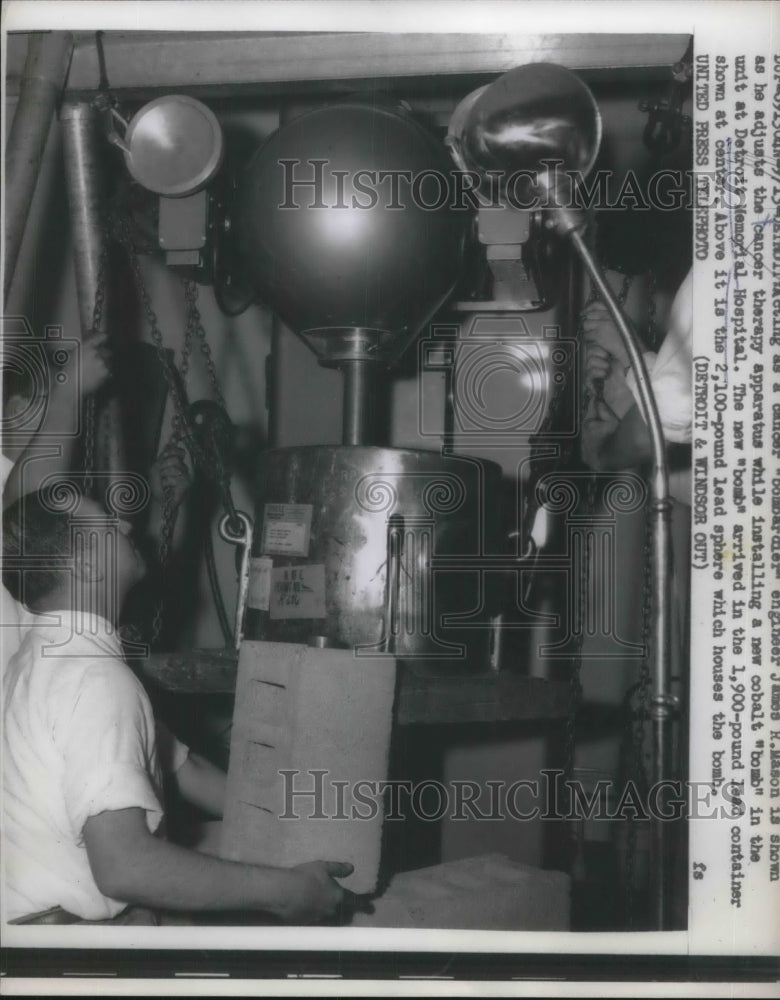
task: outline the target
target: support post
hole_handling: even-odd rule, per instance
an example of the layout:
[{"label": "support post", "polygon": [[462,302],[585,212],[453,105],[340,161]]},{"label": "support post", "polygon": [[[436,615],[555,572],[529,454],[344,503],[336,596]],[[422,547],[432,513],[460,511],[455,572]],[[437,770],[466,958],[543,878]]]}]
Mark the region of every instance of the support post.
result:
[{"label": "support post", "polygon": [[69,69],[73,48],[73,37],[67,32],[32,33],[29,38],[19,97],[7,142],[5,162],[6,190],[4,300],[8,298],[48,135],[52,118]]},{"label": "support post", "polygon": [[342,432],[342,445],[363,445],[375,443],[374,413],[374,396],[376,389],[374,374],[375,363],[362,360],[352,360],[339,363],[344,379]]}]

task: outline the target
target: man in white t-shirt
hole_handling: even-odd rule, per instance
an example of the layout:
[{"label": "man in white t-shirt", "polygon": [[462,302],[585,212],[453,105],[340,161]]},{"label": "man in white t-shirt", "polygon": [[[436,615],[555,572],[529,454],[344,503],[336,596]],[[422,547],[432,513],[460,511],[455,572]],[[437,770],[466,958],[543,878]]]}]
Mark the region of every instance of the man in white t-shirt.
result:
[{"label": "man in white t-shirt", "polygon": [[[139,807],[149,830],[154,832],[162,819],[163,774],[158,759],[156,725],[139,680],[121,663],[122,651],[118,637],[106,620],[96,615],[82,632],[76,615],[62,611],[51,622],[29,630],[5,672],[4,691],[3,840],[5,865],[4,913],[8,921],[45,911],[55,905],[84,919],[99,920],[116,917],[126,905],[102,894],[96,885],[80,833],[93,811]],[[177,742],[170,770],[174,774],[186,760],[187,749]]]},{"label": "man in white t-shirt", "polygon": [[[17,600],[23,589],[29,609],[53,623],[30,630],[6,669],[3,687],[3,919],[25,923],[120,919],[128,905],[180,911],[259,909],[289,922],[311,923],[333,914],[343,901],[344,891],[332,878],[349,875],[353,866],[335,862],[316,862],[286,869],[229,862],[172,844],[156,835],[162,818],[160,749],[150,702],[143,688],[122,659],[115,621],[128,592],[144,573],[143,561],[129,538],[129,525],[110,520],[95,502],[83,497],[73,516],[58,509],[53,495],[39,492],[23,497],[4,512],[3,581]],[[181,752],[168,765],[184,798],[220,816],[225,775],[202,759]],[[78,518],[87,517],[89,526],[80,532]]]}]

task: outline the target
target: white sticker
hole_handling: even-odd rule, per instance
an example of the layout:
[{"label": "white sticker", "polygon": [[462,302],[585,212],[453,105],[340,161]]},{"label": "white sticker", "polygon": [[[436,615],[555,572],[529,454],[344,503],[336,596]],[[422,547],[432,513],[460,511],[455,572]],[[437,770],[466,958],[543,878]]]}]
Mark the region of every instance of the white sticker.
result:
[{"label": "white sticker", "polygon": [[270,619],[313,618],[322,618],[326,617],[325,604],[325,567],[321,564],[273,568],[271,572],[271,590]]},{"label": "white sticker", "polygon": [[273,565],[273,560],[265,556],[250,559],[249,576],[249,584],[247,598],[247,606],[257,610],[268,611],[270,606],[271,586],[271,576]]},{"label": "white sticker", "polygon": [[265,504],[262,538],[262,551],[270,556],[274,554],[306,557],[308,553],[312,515],[312,506],[305,504]]}]

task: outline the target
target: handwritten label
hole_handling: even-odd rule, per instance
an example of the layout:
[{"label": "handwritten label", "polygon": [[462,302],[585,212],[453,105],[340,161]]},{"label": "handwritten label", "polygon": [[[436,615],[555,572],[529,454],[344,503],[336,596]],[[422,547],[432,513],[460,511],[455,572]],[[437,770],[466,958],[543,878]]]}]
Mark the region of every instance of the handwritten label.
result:
[{"label": "handwritten label", "polygon": [[294,567],[279,567],[271,570],[271,590],[270,619],[321,618],[326,617],[325,604],[325,568],[323,564],[312,564]]}]

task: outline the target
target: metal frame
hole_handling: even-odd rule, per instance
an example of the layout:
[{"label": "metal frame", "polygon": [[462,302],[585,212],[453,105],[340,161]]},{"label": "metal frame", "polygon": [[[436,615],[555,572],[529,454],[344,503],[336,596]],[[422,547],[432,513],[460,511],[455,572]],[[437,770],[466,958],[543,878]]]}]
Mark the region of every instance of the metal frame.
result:
[{"label": "metal frame", "polygon": [[[119,96],[143,98],[160,90],[175,90],[193,95],[229,96],[279,92],[279,84],[457,76],[466,74],[494,76],[521,64],[537,61],[557,62],[573,70],[608,70],[657,69],[668,75],[668,67],[678,61],[690,38],[684,34],[595,33],[591,34],[488,34],[255,32],[106,32],[102,38],[111,88]],[[70,96],[97,90],[100,74],[94,34],[73,32],[74,51],[66,88]],[[7,93],[12,96],[18,89],[25,40],[33,34],[9,34]]]}]

